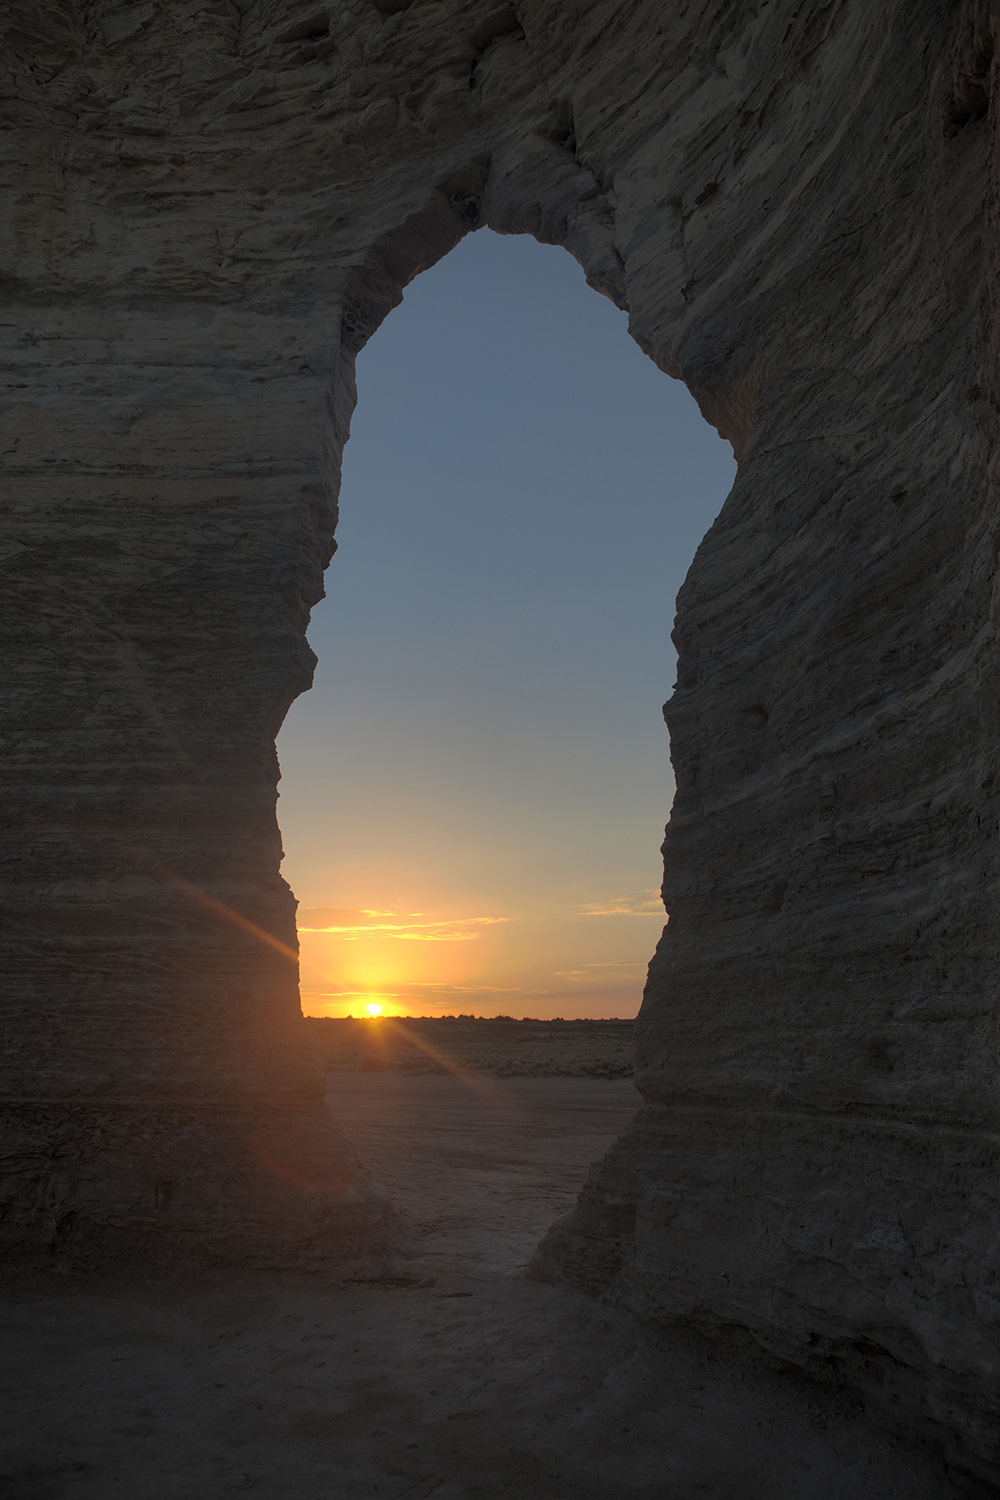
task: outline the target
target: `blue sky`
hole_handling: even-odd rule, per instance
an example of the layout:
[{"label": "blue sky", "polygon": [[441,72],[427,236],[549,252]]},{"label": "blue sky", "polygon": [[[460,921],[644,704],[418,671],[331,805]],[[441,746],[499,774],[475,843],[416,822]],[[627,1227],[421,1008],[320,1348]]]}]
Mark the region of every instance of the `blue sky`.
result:
[{"label": "blue sky", "polygon": [[338,548],[308,636],[319,658],[315,688],[294,704],[279,739],[284,872],[300,901],[304,1009],[311,1014],[359,1013],[368,1001],[411,1014],[635,1015],[647,961],[663,924],[658,848],[673,792],[661,706],[672,686],[675,660],[669,637],[676,594],[695,550],[728,493],[735,470],[730,449],[704,421],[684,387],[660,373],[627,336],[625,315],[587,287],[578,265],[561,249],[481,230],[415,283],[358,359],[359,402],[345,456]]}]

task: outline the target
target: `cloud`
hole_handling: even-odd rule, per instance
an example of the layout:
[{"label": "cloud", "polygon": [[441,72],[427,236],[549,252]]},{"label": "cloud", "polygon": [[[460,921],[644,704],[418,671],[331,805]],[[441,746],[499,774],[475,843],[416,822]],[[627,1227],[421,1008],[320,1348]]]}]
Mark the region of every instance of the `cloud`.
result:
[{"label": "cloud", "polygon": [[[297,925],[299,933],[331,933],[349,941],[371,936],[418,941],[468,941],[478,938],[486,927],[507,922],[509,918],[488,916],[445,918],[425,922],[377,920],[397,915],[392,912],[353,908],[314,908],[301,911]],[[412,916],[428,915],[415,912]]]},{"label": "cloud", "polygon": [[657,889],[641,891],[631,896],[611,898],[599,903],[586,903],[582,909],[583,914],[587,916],[663,916],[662,897]]},{"label": "cloud", "polygon": [[368,999],[377,994],[380,999],[397,999],[403,996],[403,991],[389,991],[379,986],[358,990],[327,990],[309,989],[303,984],[302,993],[314,997],[343,999],[360,997]]},{"label": "cloud", "polygon": [[391,917],[396,914],[391,911],[357,908],[327,908],[303,909],[298,913],[298,924],[301,930],[330,930],[345,924],[363,924],[375,917]]},{"label": "cloud", "polygon": [[589,969],[632,967],[639,967],[646,968],[648,965],[648,959],[641,959],[592,962],[582,965],[583,968]]},{"label": "cloud", "polygon": [[[380,999],[404,1000],[417,991],[423,992],[421,999],[436,995],[442,997],[485,994],[508,995],[525,993],[521,987],[467,986],[428,982],[404,983],[393,991],[379,984],[360,989],[338,989],[312,988],[305,982],[302,986],[302,993],[315,997],[334,999],[364,998],[369,1000],[374,994]],[[549,991],[529,991],[530,994],[549,994]]]},{"label": "cloud", "polygon": [[426,941],[432,942],[443,941],[466,941],[476,939],[482,934],[478,931],[456,931],[439,930],[430,932],[415,932],[399,931],[391,933],[392,936],[401,940]]},{"label": "cloud", "polygon": [[428,989],[443,994],[464,994],[485,993],[508,994],[521,993],[521,987],[470,986],[448,985],[425,982],[414,982],[407,987],[411,989]]},{"label": "cloud", "polygon": [[589,972],[596,970],[623,970],[635,968],[645,969],[649,963],[647,959],[625,960],[589,962],[569,970],[554,971],[555,976],[578,980],[598,979],[606,977],[611,977]]}]

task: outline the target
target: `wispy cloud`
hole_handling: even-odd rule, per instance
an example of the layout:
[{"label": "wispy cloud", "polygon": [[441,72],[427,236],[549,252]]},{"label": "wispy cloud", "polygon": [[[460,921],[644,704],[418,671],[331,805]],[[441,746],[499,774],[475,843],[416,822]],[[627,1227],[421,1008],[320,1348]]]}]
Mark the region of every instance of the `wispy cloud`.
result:
[{"label": "wispy cloud", "polygon": [[408,986],[412,989],[423,989],[432,990],[441,994],[475,994],[479,993],[512,994],[523,992],[521,987],[469,986],[436,984],[424,982],[416,982]]},{"label": "wispy cloud", "polygon": [[554,971],[555,976],[568,978],[576,980],[591,979],[597,979],[605,976],[591,971],[616,970],[624,970],[636,968],[645,969],[649,960],[641,959],[639,960],[628,960],[606,961],[585,963],[573,969],[558,971]]},{"label": "wispy cloud", "polygon": [[639,967],[646,968],[648,965],[648,959],[621,960],[593,962],[582,965],[583,968],[588,969],[619,968],[624,967]]},{"label": "wispy cloud", "polygon": [[658,890],[652,889],[643,891],[630,896],[610,898],[602,902],[583,904],[582,913],[588,916],[663,916],[662,899]]},{"label": "wispy cloud", "polygon": [[374,936],[403,940],[437,942],[469,941],[478,938],[488,927],[507,922],[509,918],[488,916],[445,918],[416,922],[411,917],[431,915],[423,913],[409,914],[411,920],[385,921],[397,913],[353,908],[319,908],[303,910],[299,915],[298,932],[331,933],[349,941]]},{"label": "wispy cloud", "polygon": [[[418,991],[443,997],[454,995],[499,994],[519,994],[524,992],[522,987],[468,986],[423,982],[412,982],[393,989],[378,985],[360,989],[342,989],[312,988],[303,983],[303,992],[311,995],[342,999],[359,997],[370,998],[376,992],[379,998],[396,999],[405,998],[413,992]],[[530,991],[530,993],[550,993],[547,991]]]},{"label": "wispy cloud", "polygon": [[481,930],[435,930],[427,932],[399,931],[389,933],[390,936],[403,940],[438,942],[452,942],[473,940],[481,936]]},{"label": "wispy cloud", "polygon": [[326,998],[344,999],[361,997],[365,999],[371,999],[376,993],[379,999],[398,999],[405,996],[405,991],[392,991],[381,987],[347,990],[326,990],[308,989],[304,984],[301,989],[310,996]]}]

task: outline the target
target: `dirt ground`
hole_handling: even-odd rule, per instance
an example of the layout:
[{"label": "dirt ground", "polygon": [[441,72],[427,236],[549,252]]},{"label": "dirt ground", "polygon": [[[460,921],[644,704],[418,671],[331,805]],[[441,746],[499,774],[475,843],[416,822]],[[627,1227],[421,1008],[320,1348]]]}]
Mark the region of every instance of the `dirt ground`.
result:
[{"label": "dirt ground", "polygon": [[842,1396],[761,1368],[737,1368],[670,1339],[652,1340],[625,1317],[564,1289],[528,1282],[520,1273],[551,1218],[566,1210],[587,1167],[622,1129],[638,1101],[630,1081],[577,1078],[481,1080],[387,1072],[330,1075],[335,1110],[412,1224],[412,1256],[354,1283],[330,1276],[214,1275],[114,1286],[33,1279],[7,1283],[1,1359],[7,1423],[0,1466],[1,1500],[167,1500],[251,1494],[259,1500],[676,1500],[947,1500],[956,1495],[937,1463],[881,1436]]},{"label": "dirt ground", "polygon": [[332,1070],[367,1071],[398,1070],[413,1074],[470,1070],[496,1077],[574,1077],[625,1078],[633,1075],[634,1021],[622,1020],[517,1020],[507,1017],[489,1019],[462,1016],[430,1018],[309,1018],[307,1022],[326,1067]]}]

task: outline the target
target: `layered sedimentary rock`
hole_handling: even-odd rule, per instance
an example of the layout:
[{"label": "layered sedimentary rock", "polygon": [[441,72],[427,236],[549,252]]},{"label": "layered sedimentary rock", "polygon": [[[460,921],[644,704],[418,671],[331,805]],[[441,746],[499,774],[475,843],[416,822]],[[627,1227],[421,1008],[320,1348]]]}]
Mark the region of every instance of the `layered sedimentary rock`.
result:
[{"label": "layered sedimentary rock", "polygon": [[323,1107],[297,1012],[293,898],[279,877],[274,733],[312,669],[303,633],[331,551],[340,457],[354,400],[353,358],[414,277],[481,224],[566,246],[595,288],[629,309],[631,334],[666,373],[683,379],[741,459],[737,482],[678,599],[679,683],[668,707],[678,791],[666,842],[668,923],[640,1019],[641,1114],[541,1250],[540,1270],[603,1286],[647,1316],[748,1335],[779,1358],[847,1379],[946,1435],[955,1467],[995,1474],[997,1417],[997,781],[996,260],[992,4],[925,0],[721,0],[699,5],[593,0],[172,1],[168,4],[15,0],[0,19],[12,80],[5,105],[5,323],[13,342],[1,447],[8,470],[5,883],[8,992],[4,1221],[11,1239],[147,1236],[280,1263],[378,1242],[385,1215]]}]

